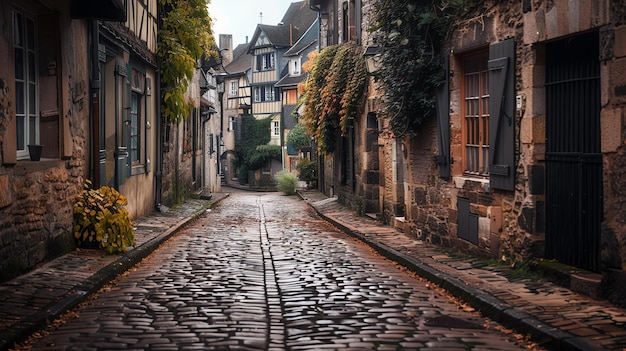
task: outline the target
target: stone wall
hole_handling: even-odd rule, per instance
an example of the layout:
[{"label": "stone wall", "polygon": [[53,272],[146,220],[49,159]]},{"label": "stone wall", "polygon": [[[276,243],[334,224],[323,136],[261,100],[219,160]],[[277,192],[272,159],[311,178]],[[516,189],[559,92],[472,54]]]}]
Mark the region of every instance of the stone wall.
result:
[{"label": "stone wall", "polygon": [[[59,110],[58,138],[59,148],[57,157],[49,157],[36,161],[17,157],[15,105],[14,79],[12,55],[2,55],[0,69],[0,148],[2,152],[0,158],[0,281],[4,281],[26,272],[52,258],[68,252],[74,248],[74,240],[72,235],[73,205],[82,188],[89,167],[87,163],[87,143],[89,109],[87,51],[87,29],[85,21],[71,20],[69,16],[69,2],[60,2],[55,4],[58,8],[58,27],[60,32],[52,35],[58,35],[61,44],[60,53],[56,59],[57,67],[54,72],[45,71],[45,79],[57,81],[58,92],[47,90],[47,94],[57,94],[59,101],[51,100]],[[11,19],[10,10],[0,14],[0,28],[10,28]],[[12,52],[9,35],[0,35],[0,48],[5,52]],[[5,9],[12,9],[11,3],[0,0],[0,6]]]},{"label": "stone wall", "polygon": [[[464,176],[460,165],[463,155],[460,107],[461,81],[458,75],[451,78],[450,130],[451,134],[452,177],[448,180],[440,179],[432,158],[436,153],[436,139],[427,137],[434,134],[434,123],[423,126],[418,137],[409,141],[411,178],[408,187],[407,212],[408,230],[421,239],[500,259],[516,261],[544,256],[545,220],[545,144],[544,59],[543,42],[592,29],[598,30],[601,44],[601,70],[602,92],[601,129],[604,183],[604,219],[602,227],[602,266],[622,269],[626,268],[626,196],[624,178],[625,126],[626,80],[626,48],[626,28],[623,23],[623,9],[615,2],[608,1],[571,3],[566,1],[528,2],[509,1],[500,3],[489,11],[470,15],[454,34],[446,49],[450,52],[451,72],[462,72],[456,55],[508,38],[516,38],[516,93],[523,101],[515,117],[517,133],[516,148],[516,186],[513,192],[489,189],[489,180]],[[467,198],[470,202],[470,212],[478,216],[479,226],[479,240],[476,246],[457,237],[458,198]]]},{"label": "stone wall", "polygon": [[75,244],[72,233],[73,213],[73,205],[82,187],[85,164],[81,161],[59,161],[21,162],[10,168],[0,167],[0,205],[0,266],[0,281],[8,280],[52,258],[73,250]]}]

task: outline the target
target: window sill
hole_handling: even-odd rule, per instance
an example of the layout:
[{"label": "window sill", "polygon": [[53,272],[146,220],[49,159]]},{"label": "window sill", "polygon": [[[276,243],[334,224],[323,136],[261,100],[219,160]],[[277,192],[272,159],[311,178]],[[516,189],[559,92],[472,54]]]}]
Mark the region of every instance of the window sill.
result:
[{"label": "window sill", "polygon": [[131,176],[132,176],[145,173],[145,166],[142,164],[136,164],[132,166],[131,171]]},{"label": "window sill", "polygon": [[460,189],[464,188],[466,182],[470,182],[474,183],[482,188],[484,192],[489,192],[490,188],[490,180],[487,178],[478,177],[464,176],[457,176],[452,178],[455,185],[455,188]]},{"label": "window sill", "polygon": [[15,170],[14,174],[18,176],[36,172],[46,170],[50,168],[61,167],[65,167],[65,161],[58,159],[53,159],[43,158],[38,161],[32,161],[27,158],[25,159],[18,159],[14,169]]}]

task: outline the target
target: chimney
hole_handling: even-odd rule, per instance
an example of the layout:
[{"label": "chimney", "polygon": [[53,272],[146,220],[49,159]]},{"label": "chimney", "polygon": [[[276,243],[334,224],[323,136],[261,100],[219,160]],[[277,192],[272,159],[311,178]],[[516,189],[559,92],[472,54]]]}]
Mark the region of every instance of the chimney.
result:
[{"label": "chimney", "polygon": [[225,66],[232,62],[233,58],[233,43],[232,34],[219,34],[219,47],[220,48],[223,62],[224,67]]}]

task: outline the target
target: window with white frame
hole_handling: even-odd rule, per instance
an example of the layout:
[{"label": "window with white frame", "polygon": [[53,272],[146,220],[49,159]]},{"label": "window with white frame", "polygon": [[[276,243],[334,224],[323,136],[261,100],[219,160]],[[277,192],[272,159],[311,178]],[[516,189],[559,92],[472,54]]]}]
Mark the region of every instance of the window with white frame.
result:
[{"label": "window with white frame", "polygon": [[279,136],[280,134],[280,125],[279,121],[273,121],[272,124],[272,128],[273,136]]},{"label": "window with white frame", "polygon": [[299,76],[301,73],[301,61],[300,57],[296,57],[298,58],[291,58],[290,61],[290,74],[293,76]]},{"label": "window with white frame", "polygon": [[38,71],[37,55],[38,57],[36,38],[37,33],[36,22],[34,18],[16,9],[13,13],[14,41],[13,39],[15,70],[15,101],[17,144],[17,154],[18,158],[24,157],[28,155],[27,145],[39,143],[38,89],[39,90],[37,75]]},{"label": "window with white frame", "polygon": [[232,96],[238,96],[238,82],[236,81],[231,81],[230,84],[229,95]]},{"label": "window with white frame", "polygon": [[265,86],[260,86],[254,87],[254,94],[255,102],[261,102],[278,101],[278,96],[280,96],[276,93],[276,89],[272,86],[271,85],[267,85]]},{"label": "window with white frame", "polygon": [[235,125],[235,118],[234,116],[230,116],[229,118],[229,122],[228,131],[234,131]]}]

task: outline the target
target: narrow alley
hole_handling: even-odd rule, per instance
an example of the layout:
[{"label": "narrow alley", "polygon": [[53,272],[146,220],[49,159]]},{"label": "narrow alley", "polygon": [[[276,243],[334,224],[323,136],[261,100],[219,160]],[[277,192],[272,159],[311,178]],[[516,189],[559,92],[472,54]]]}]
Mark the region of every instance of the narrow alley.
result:
[{"label": "narrow alley", "polygon": [[32,350],[362,350],[470,349],[478,346],[482,349],[501,350],[523,349],[511,335],[499,332],[496,324],[464,309],[429,285],[409,275],[352,238],[330,226],[299,198],[272,193],[253,193],[235,192],[216,207],[173,237],[146,259],[75,312],[75,316],[32,346]]}]

